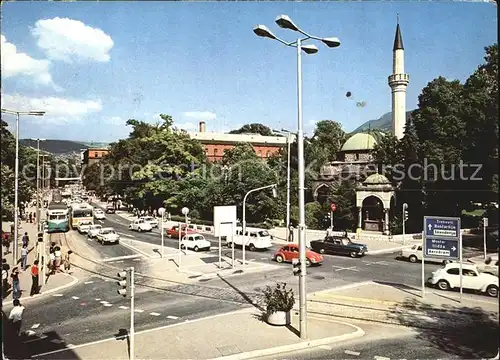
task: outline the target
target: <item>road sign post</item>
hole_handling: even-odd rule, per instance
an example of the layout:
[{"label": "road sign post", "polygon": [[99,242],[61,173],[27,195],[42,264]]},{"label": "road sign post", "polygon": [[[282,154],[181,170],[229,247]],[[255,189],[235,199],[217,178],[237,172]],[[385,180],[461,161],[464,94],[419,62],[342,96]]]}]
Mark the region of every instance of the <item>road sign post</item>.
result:
[{"label": "road sign post", "polygon": [[460,272],[460,300],[461,302],[463,289],[462,284],[462,238],[460,228],[460,218],[451,217],[424,216],[423,246],[422,267],[422,298],[425,294],[425,280],[424,265],[426,257],[438,258],[445,260],[459,260]]},{"label": "road sign post", "polygon": [[135,346],[135,340],[134,317],[134,310],[135,312],[134,303],[134,267],[130,267],[121,272],[117,273],[118,279],[117,285],[119,285],[118,294],[130,299],[130,321],[129,340],[130,344],[129,359],[134,360]]},{"label": "road sign post", "polygon": [[334,224],[334,213],[336,210],[336,205],[335,203],[331,203],[330,208],[331,209],[330,216],[330,225],[332,230],[333,230]]},{"label": "road sign post", "polygon": [[487,228],[489,224],[488,223],[488,218],[484,217],[486,218],[483,218],[483,234],[484,252],[484,260],[488,259],[487,258],[487,241],[486,228]]}]

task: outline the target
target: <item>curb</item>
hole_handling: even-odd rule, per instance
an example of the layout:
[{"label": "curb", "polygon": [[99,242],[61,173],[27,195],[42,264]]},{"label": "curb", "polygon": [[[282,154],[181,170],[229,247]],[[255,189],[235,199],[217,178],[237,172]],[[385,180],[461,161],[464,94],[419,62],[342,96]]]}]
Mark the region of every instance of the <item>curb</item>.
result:
[{"label": "curb", "polygon": [[[399,304],[398,302],[383,300],[364,298],[353,297],[340,295],[330,294],[316,294],[315,296],[314,294],[312,299],[306,299],[309,301],[317,302],[321,302],[321,297],[322,298],[325,299],[330,299],[328,298],[348,301],[367,303],[375,304],[379,304],[391,306],[395,306]],[[314,299],[314,297],[320,298],[320,299]]]},{"label": "curb", "polygon": [[[256,350],[232,355],[215,358],[210,360],[239,360],[250,359],[264,356],[301,350],[309,348],[353,339],[364,336],[365,332],[359,327],[355,325],[338,321],[329,321],[341,324],[350,326],[356,329],[354,332],[346,334],[309,341],[307,340],[293,344],[280,346],[272,348]],[[324,322],[329,320],[320,319]]]},{"label": "curb", "polygon": [[72,286],[79,282],[77,278],[73,276],[68,274],[62,273],[65,276],[73,278],[72,282],[40,293],[33,296],[28,296],[22,297],[18,300],[27,301],[43,297],[45,295],[51,294],[51,293],[60,291],[61,290]]}]

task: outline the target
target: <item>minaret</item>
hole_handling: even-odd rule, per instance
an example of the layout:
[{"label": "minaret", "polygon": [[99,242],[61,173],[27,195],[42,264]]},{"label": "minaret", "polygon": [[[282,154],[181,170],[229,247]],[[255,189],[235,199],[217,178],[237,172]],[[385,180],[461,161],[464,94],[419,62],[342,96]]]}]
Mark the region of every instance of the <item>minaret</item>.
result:
[{"label": "minaret", "polygon": [[404,73],[404,48],[399,23],[399,15],[398,19],[393,49],[393,73],[388,78],[388,83],[392,91],[392,133],[399,139],[403,138],[406,121],[406,90],[409,83],[409,74]]}]

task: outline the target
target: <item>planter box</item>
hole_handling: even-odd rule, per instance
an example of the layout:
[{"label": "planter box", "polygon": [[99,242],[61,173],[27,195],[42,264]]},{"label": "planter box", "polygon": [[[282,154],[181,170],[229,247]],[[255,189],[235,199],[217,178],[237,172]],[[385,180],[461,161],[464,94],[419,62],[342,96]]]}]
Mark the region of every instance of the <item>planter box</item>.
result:
[{"label": "planter box", "polygon": [[291,313],[289,312],[279,311],[271,314],[267,317],[267,321],[270,325],[281,326],[289,325],[291,322]]}]

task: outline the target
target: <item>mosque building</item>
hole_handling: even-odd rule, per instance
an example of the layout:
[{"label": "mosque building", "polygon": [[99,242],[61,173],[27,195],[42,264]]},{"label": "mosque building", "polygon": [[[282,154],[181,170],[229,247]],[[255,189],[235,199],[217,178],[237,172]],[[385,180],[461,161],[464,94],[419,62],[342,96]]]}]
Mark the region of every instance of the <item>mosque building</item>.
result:
[{"label": "mosque building", "polygon": [[[389,214],[391,207],[394,207],[394,189],[389,180],[383,175],[377,173],[377,168],[373,161],[372,151],[380,138],[386,134],[375,131],[369,131],[355,134],[347,139],[343,145],[338,156],[339,160],[324,165],[321,170],[319,176],[313,186],[315,199],[320,202],[330,201],[328,195],[332,186],[344,180],[356,181],[356,206],[358,210],[358,217],[357,226],[358,230],[381,232],[389,235]],[[404,135],[406,120],[406,90],[409,83],[409,75],[404,72],[404,49],[400,26],[398,20],[393,47],[393,64],[392,73],[388,78],[388,84],[391,89],[392,99],[392,133],[400,140]]]}]

